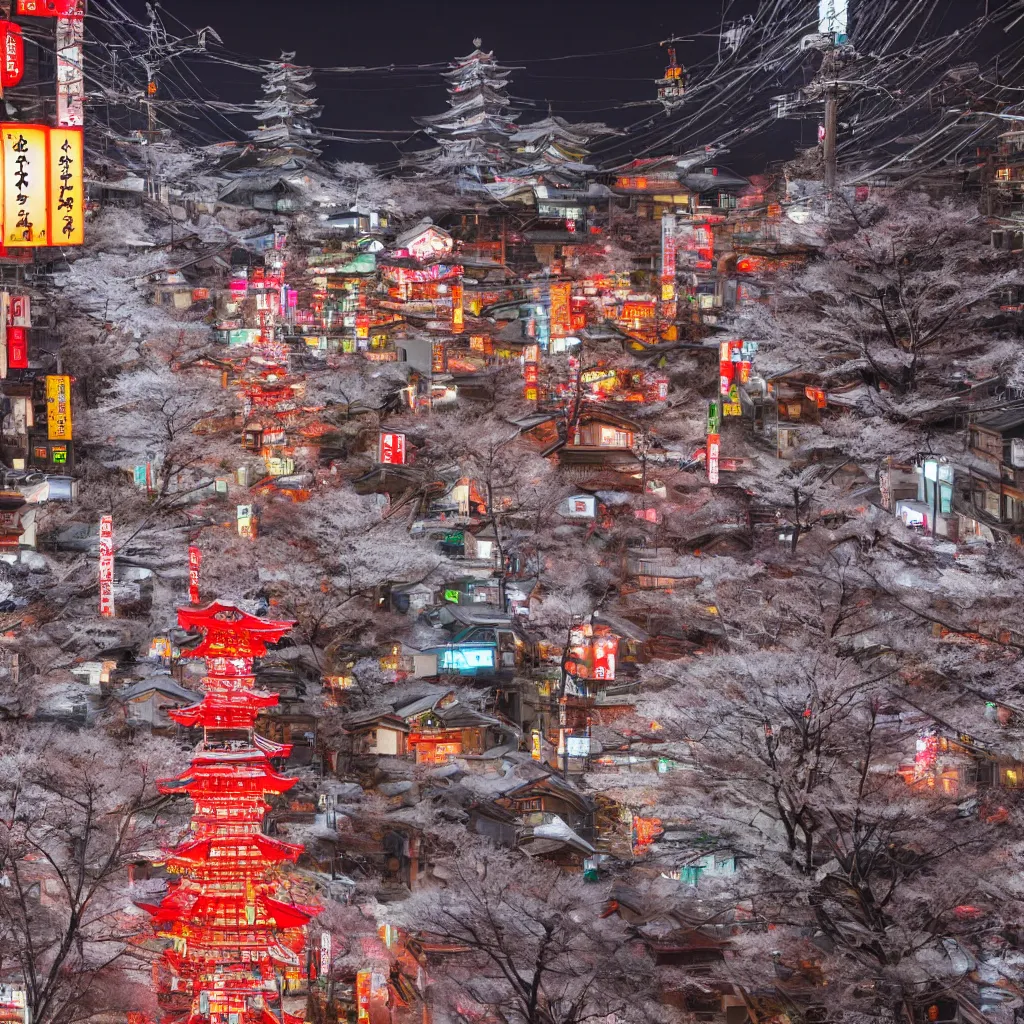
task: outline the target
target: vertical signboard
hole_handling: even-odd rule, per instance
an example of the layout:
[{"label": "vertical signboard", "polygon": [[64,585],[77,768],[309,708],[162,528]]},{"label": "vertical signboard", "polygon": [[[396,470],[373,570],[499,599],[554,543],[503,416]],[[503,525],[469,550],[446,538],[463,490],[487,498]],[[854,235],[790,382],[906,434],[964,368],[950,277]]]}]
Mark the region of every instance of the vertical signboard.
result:
[{"label": "vertical signboard", "polygon": [[320,952],[320,972],[322,976],[328,974],[330,970],[332,958],[332,937],[330,932],[325,931],[321,933]]},{"label": "vertical signboard", "polygon": [[357,1024],[370,1024],[370,1005],[372,980],[370,971],[363,970],[356,973],[356,992]]},{"label": "vertical signboard", "polygon": [[99,547],[99,610],[102,617],[113,617],[115,613],[114,608],[113,583],[114,575],[114,553],[112,516],[106,515],[101,517]]},{"label": "vertical signboard", "polygon": [[28,365],[28,354],[27,333],[25,327],[7,326],[7,360],[9,369],[26,369]]},{"label": "vertical signboard", "polygon": [[555,282],[550,285],[551,316],[550,321],[550,332],[552,338],[566,338],[570,333],[572,328],[571,307],[571,282]]},{"label": "vertical signboard", "polygon": [[2,143],[4,192],[4,231],[3,244],[10,248],[49,245],[47,193],[48,182],[47,163],[47,138],[48,130],[45,126],[25,124],[3,124]]},{"label": "vertical signboard", "polygon": [[22,29],[11,21],[0,21],[0,37],[3,41],[2,65],[0,65],[0,84],[4,89],[17,86],[23,77],[24,69],[24,43]]},{"label": "vertical signboard", "polygon": [[71,378],[66,375],[48,375],[46,379],[48,440],[68,441],[72,439],[71,387]]},{"label": "vertical signboard", "polygon": [[452,333],[459,334],[464,332],[464,299],[463,284],[459,282],[451,284],[452,316]]},{"label": "vertical signboard", "polygon": [[11,295],[9,301],[8,323],[13,326],[17,326],[27,328],[31,326],[31,306],[30,295]]},{"label": "vertical signboard", "polygon": [[237,505],[237,531],[239,536],[250,540],[255,539],[257,532],[257,523],[252,504],[245,504],[243,505]]},{"label": "vertical signboard", "polygon": [[387,465],[405,465],[405,434],[382,432],[379,439],[379,463]]},{"label": "vertical signboard", "polygon": [[676,269],[677,265],[676,256],[677,251],[676,220],[674,213],[665,212],[662,217],[661,228],[661,297],[663,302],[670,303],[676,301]]},{"label": "vertical signboard", "polygon": [[706,455],[708,479],[712,485],[718,485],[719,479],[720,435],[715,433],[707,435],[707,448]]},{"label": "vertical signboard", "polygon": [[49,163],[50,245],[82,245],[84,241],[83,139],[82,128],[55,128],[49,132],[50,159]]},{"label": "vertical signboard", "polygon": [[198,605],[200,602],[200,595],[199,590],[201,559],[201,552],[197,545],[190,545],[188,549],[189,581],[189,603]]},{"label": "vertical signboard", "polygon": [[80,16],[59,16],[56,23],[57,78],[57,125],[63,127],[82,127],[84,123],[84,80],[83,61],[84,19]]}]

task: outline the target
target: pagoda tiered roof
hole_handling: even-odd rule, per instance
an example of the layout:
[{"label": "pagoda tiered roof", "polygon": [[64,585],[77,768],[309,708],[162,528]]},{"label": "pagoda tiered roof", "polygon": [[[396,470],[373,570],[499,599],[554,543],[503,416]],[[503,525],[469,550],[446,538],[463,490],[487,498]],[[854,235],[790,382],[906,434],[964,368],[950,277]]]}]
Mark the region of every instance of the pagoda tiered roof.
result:
[{"label": "pagoda tiered roof", "polygon": [[149,913],[157,926],[179,923],[193,928],[204,926],[213,928],[210,945],[216,945],[216,934],[242,928],[254,934],[254,938],[244,945],[264,944],[257,932],[264,928],[292,929],[304,927],[319,911],[317,907],[303,904],[289,904],[263,894],[257,894],[251,899],[244,893],[207,893],[182,882],[168,893],[159,904],[138,904]]},{"label": "pagoda tiered roof", "polygon": [[186,792],[195,797],[229,795],[237,799],[271,793],[280,794],[292,788],[299,780],[276,773],[264,756],[259,755],[257,759],[241,763],[198,763],[191,766],[178,776],[157,781],[158,790],[166,794]]},{"label": "pagoda tiered roof", "polygon": [[213,729],[237,729],[250,728],[260,710],[275,706],[279,703],[279,694],[262,691],[250,690],[225,694],[221,693],[208,693],[200,703],[183,708],[169,711],[169,716],[177,723],[187,727],[201,726]]},{"label": "pagoda tiered roof", "polygon": [[[216,601],[205,607],[179,609],[180,626],[203,634],[200,643],[185,656],[206,659],[203,701],[170,713],[183,726],[202,726],[205,734],[188,767],[176,777],[157,780],[160,793],[189,795],[194,803],[190,837],[166,854],[166,865],[181,878],[158,904],[139,904],[151,915],[158,935],[175,940],[175,948],[164,951],[164,965],[184,983],[192,1001],[189,1022],[204,1024],[228,1011],[239,1016],[239,1024],[281,1024],[276,1015],[266,1018],[267,1001],[276,1002],[276,986],[268,983],[278,966],[293,980],[302,978],[305,928],[318,908],[277,899],[279,866],[297,860],[303,848],[264,835],[261,827],[269,806],[266,797],[286,793],[299,781],[275,771],[269,758],[287,756],[292,747],[260,737],[253,729],[258,713],[279,703],[279,694],[256,689],[253,663],[286,634],[294,623],[260,619],[226,602]],[[163,1024],[172,1024],[173,1013]]]},{"label": "pagoda tiered roof", "polygon": [[182,652],[182,657],[215,659],[222,658],[251,658],[266,655],[266,644],[278,642],[294,625],[293,621],[264,620],[243,611],[232,603],[216,601],[202,608],[183,608],[178,610],[178,623],[184,630],[204,633],[203,641],[196,647]]},{"label": "pagoda tiered roof", "polygon": [[290,844],[261,833],[252,833],[241,837],[199,839],[179,845],[167,856],[167,864],[176,863],[195,865],[210,859],[211,850],[218,847],[222,850],[230,848],[240,855],[247,846],[255,850],[261,858],[268,863],[295,862],[304,848],[299,844]]}]

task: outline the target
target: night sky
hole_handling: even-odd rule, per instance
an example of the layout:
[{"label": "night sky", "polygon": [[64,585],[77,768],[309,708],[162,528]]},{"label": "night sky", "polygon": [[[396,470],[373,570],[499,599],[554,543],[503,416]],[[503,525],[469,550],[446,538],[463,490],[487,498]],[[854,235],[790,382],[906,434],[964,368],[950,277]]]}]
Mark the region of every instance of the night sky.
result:
[{"label": "night sky", "polygon": [[[505,64],[515,66],[510,92],[524,102],[523,122],[552,110],[570,120],[601,120],[620,127],[659,113],[657,105],[623,108],[622,104],[652,99],[667,57],[659,42],[671,36],[710,36],[676,43],[680,62],[689,65],[715,51],[720,22],[739,18],[756,7],[755,0],[652,0],[640,5],[522,0],[489,3],[446,0],[442,2],[301,0],[285,3],[262,0],[167,0],[161,6],[169,31],[184,31],[175,18],[192,28],[210,24],[221,35],[226,49],[248,63],[277,57],[281,50],[296,50],[296,62],[318,67],[399,65],[402,71],[357,74],[317,71],[317,95],[325,109],[320,125],[334,129],[387,132],[406,149],[417,148],[413,115],[437,112],[445,106],[446,94],[437,69],[408,70],[408,66],[439,64],[471,51],[475,35]],[[250,103],[259,92],[258,76],[241,68],[207,65],[197,71],[223,99]],[[338,157],[376,161],[395,159],[399,150],[391,144],[349,144],[336,147]],[[143,17],[143,0],[132,0],[123,6]],[[243,130],[253,124],[243,115],[235,119]]]},{"label": "night sky", "polygon": [[[404,153],[428,144],[413,122],[414,115],[440,112],[447,102],[438,65],[470,52],[477,35],[502,63],[514,67],[510,91],[521,111],[521,124],[545,115],[549,109],[569,120],[599,120],[619,128],[666,124],[666,114],[652,101],[667,58],[660,42],[676,35],[679,61],[688,67],[715,59],[720,27],[755,11],[759,0],[646,0],[642,4],[538,0],[389,0],[214,0],[167,0],[160,6],[167,29],[176,34],[210,24],[222,37],[225,55],[248,67],[208,62],[192,65],[211,95],[235,103],[251,103],[259,94],[259,74],[250,67],[294,49],[296,62],[316,68],[317,97],[325,108],[319,126],[345,135],[350,141],[332,143],[326,156],[388,165]],[[806,121],[775,122],[716,161],[746,173],[762,169],[767,161],[792,155],[794,145],[813,145],[817,126]],[[944,30],[956,19],[978,15],[985,0],[938,0]],[[346,74],[330,68],[391,65],[397,69]],[[633,135],[606,159],[606,163],[629,158]],[[233,115],[236,134],[254,127],[252,116]],[[144,20],[145,0],[121,0],[125,7]],[[809,23],[816,18],[816,0],[806,0]],[[767,111],[768,95],[746,101]],[[232,129],[221,119],[219,133],[226,137]],[[989,0],[994,6],[1012,0]]]}]

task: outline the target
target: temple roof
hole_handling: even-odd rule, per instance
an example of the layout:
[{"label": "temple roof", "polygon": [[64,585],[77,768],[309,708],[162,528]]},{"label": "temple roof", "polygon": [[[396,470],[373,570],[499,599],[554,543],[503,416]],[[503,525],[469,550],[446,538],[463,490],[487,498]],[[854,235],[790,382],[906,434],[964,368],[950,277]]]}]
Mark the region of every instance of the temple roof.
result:
[{"label": "temple roof", "polygon": [[216,601],[202,608],[182,608],[178,610],[178,622],[183,629],[204,633],[204,639],[192,650],[182,650],[182,656],[193,658],[245,657],[260,657],[266,653],[266,644],[278,642],[294,625],[293,621],[264,620],[243,611],[232,603]]},{"label": "temple roof", "polygon": [[261,833],[253,833],[248,836],[193,840],[179,845],[167,855],[167,860],[191,864],[200,864],[210,859],[210,852],[213,847],[223,848],[228,847],[238,849],[253,845],[268,862],[296,861],[303,849],[302,845],[286,843]]},{"label": "temple roof", "polygon": [[262,691],[252,690],[233,694],[209,694],[200,702],[184,708],[170,710],[169,715],[175,722],[190,727],[200,725],[210,728],[250,728],[260,710],[279,704],[279,694]]},{"label": "temple roof", "polygon": [[275,772],[267,761],[262,758],[258,761],[249,761],[241,763],[198,763],[191,766],[178,776],[157,780],[158,791],[168,794],[182,792],[222,790],[227,783],[237,782],[233,798],[238,799],[248,795],[262,795],[266,793],[283,793],[290,789],[298,782],[298,778],[290,778]]}]

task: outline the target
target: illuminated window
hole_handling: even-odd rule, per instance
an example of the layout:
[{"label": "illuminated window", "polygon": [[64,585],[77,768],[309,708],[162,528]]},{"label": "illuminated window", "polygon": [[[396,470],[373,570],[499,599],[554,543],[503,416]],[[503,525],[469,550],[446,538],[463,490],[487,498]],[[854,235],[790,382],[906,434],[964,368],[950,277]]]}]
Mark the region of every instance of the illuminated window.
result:
[{"label": "illuminated window", "polygon": [[995,176],[997,181],[1011,181],[1011,170],[1008,166],[1003,168],[997,168]]},{"label": "illuminated window", "polygon": [[612,427],[602,426],[600,429],[600,445],[603,447],[616,447],[623,448],[630,447],[632,443],[632,436],[629,431],[625,431]]}]

